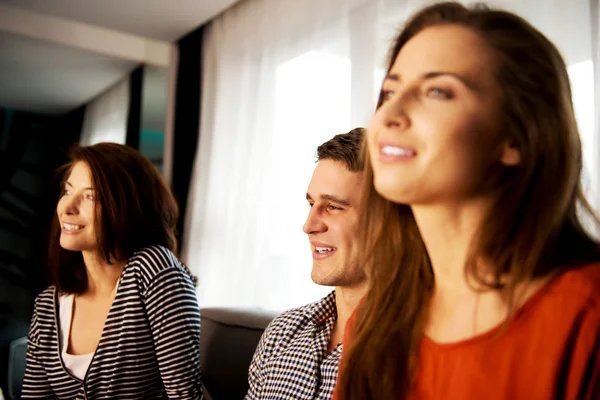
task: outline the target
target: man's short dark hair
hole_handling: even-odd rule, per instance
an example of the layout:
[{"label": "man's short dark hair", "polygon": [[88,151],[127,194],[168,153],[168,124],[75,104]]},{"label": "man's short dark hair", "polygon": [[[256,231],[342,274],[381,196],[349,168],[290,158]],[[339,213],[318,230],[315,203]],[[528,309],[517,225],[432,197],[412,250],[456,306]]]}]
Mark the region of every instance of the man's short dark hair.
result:
[{"label": "man's short dark hair", "polygon": [[317,162],[324,160],[330,160],[342,162],[350,171],[355,172],[363,171],[363,164],[361,154],[361,149],[363,137],[366,131],[365,129],[360,127],[353,129],[347,133],[337,135],[321,145],[317,148],[316,157]]}]

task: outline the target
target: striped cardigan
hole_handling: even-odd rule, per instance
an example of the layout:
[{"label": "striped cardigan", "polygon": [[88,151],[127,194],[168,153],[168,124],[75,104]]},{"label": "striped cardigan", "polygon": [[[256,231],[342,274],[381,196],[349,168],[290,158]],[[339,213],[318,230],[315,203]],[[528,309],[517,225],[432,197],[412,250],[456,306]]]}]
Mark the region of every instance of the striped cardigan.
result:
[{"label": "striped cardigan", "polygon": [[187,270],[170,251],[162,247],[154,246],[137,251],[127,262],[121,275],[117,293],[106,320],[99,344],[83,381],[71,375],[65,368],[60,355],[58,292],[54,286],[49,287],[36,298],[28,339],[27,362],[22,394],[23,399],[197,399],[203,397],[200,366],[200,315],[194,286]]}]

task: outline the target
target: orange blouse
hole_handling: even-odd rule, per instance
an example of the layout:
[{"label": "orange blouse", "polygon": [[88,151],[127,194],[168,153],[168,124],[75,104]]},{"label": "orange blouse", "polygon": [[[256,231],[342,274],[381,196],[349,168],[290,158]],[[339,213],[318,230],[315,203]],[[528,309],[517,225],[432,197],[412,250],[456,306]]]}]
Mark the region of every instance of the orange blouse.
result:
[{"label": "orange blouse", "polygon": [[[479,399],[577,399],[600,400],[600,265],[595,264],[568,271],[556,277],[525,303],[507,326],[498,327],[478,336],[454,343],[437,343],[424,336],[420,348],[419,368],[416,378],[416,385],[410,399],[458,399],[462,400]],[[344,340],[346,346],[352,339],[349,334],[355,318],[354,314],[347,325]],[[343,372],[344,356],[339,370]],[[334,391],[334,399],[340,400]]]}]

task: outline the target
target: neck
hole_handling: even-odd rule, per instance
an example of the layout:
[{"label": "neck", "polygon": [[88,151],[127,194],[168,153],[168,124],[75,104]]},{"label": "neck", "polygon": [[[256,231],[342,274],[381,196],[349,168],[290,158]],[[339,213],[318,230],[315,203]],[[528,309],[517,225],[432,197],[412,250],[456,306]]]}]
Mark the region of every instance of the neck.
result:
[{"label": "neck", "polygon": [[451,206],[444,205],[426,206],[413,206],[412,210],[430,259],[435,279],[435,291],[448,291],[460,293],[473,292],[465,274],[465,265],[470,254],[472,244],[478,229],[482,224],[485,216],[490,206],[490,200],[479,199],[466,204]]},{"label": "neck", "polygon": [[126,262],[112,259],[112,264],[108,264],[102,256],[95,251],[83,251],[82,253],[86,269],[87,279],[88,285],[85,294],[92,295],[108,295],[113,293],[124,267],[125,263]]},{"label": "neck", "polygon": [[341,342],[346,325],[347,322],[350,317],[359,303],[366,294],[368,289],[368,285],[366,281],[352,287],[342,286],[336,287],[335,292],[336,301],[337,319],[334,331],[337,335],[337,342]]}]

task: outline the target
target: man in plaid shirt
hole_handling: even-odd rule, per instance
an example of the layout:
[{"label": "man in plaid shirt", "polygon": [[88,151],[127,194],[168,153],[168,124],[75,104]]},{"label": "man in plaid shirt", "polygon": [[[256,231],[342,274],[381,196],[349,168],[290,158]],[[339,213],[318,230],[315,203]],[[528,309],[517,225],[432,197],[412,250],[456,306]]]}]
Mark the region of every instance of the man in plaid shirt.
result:
[{"label": "man in plaid shirt", "polygon": [[361,200],[362,164],[360,160],[360,147],[364,129],[358,128],[344,134],[337,135],[317,148],[317,164],[308,188],[306,197],[311,209],[303,228],[309,239],[313,256],[312,279],[317,284],[336,287],[334,291],[320,301],[295,309],[287,311],[272,321],[263,334],[255,353],[249,371],[249,390],[245,399],[304,399],[330,399],[335,385],[342,348],[342,339],[345,326],[356,305],[366,293],[367,285],[365,274],[357,262],[358,258],[354,246],[357,237]]}]

